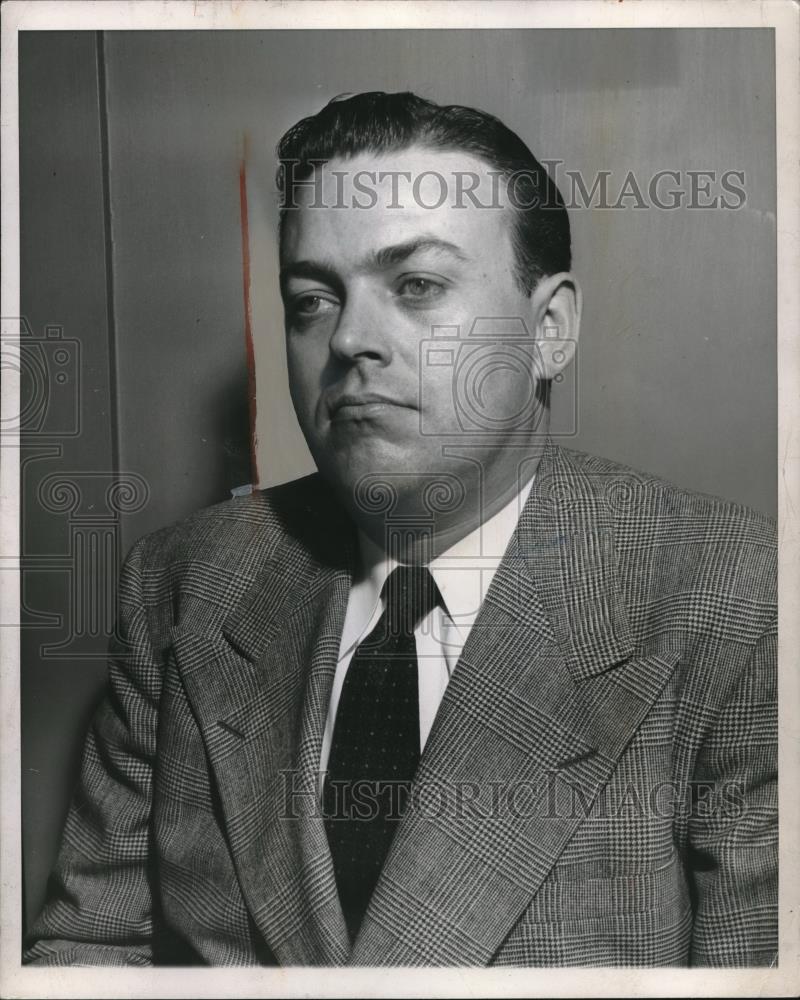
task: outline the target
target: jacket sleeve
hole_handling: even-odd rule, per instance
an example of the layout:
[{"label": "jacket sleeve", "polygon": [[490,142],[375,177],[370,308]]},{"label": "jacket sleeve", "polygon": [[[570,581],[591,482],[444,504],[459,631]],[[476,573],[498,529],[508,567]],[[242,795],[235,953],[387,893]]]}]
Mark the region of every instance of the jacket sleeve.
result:
[{"label": "jacket sleeve", "polygon": [[752,656],[698,756],[694,778],[693,806],[689,826],[690,861],[695,897],[695,914],[691,956],[692,966],[768,966],[777,964],[778,936],[777,901],[778,835],[777,800],[777,630],[775,622],[757,641]]},{"label": "jacket sleeve", "polygon": [[57,862],[49,883],[47,903],[29,933],[22,962],[43,965],[152,965],[152,903],[150,885],[150,815],[161,671],[153,654],[141,585],[140,560],[141,545],[137,545],[126,560],[120,579],[119,640],[115,641],[109,666],[108,692],[93,720],[85,744],[79,782],[70,807]]}]

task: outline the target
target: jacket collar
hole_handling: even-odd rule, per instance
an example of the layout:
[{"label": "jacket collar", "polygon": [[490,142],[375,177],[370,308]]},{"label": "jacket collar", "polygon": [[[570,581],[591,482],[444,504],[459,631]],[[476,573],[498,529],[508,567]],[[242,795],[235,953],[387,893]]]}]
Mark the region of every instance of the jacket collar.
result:
[{"label": "jacket collar", "polygon": [[514,543],[514,559],[527,568],[530,579],[534,582],[556,642],[576,683],[595,675],[630,656],[635,649],[617,575],[614,518],[619,496],[631,493],[631,478],[600,464],[582,463],[577,454],[567,452],[548,442],[528,502],[523,510]]},{"label": "jacket collar", "polygon": [[347,961],[350,945],[338,898],[317,792],[321,741],[351,578],[355,543],[354,532],[318,478],[314,478],[273,493],[271,515],[280,518],[281,543],[244,596],[226,617],[219,634],[211,635],[180,622],[173,632],[173,646],[179,671],[203,738],[217,786],[226,833],[243,896],[253,919],[278,962],[283,965],[339,965]]}]

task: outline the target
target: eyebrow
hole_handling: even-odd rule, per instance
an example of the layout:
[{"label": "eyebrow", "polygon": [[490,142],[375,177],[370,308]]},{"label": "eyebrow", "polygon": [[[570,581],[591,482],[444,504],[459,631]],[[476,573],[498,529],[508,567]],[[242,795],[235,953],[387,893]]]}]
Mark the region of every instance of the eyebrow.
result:
[{"label": "eyebrow", "polygon": [[[378,271],[386,269],[404,261],[416,253],[425,251],[448,255],[461,262],[466,262],[471,259],[455,244],[437,237],[423,235],[400,243],[384,247],[369,254],[359,265],[359,270]],[[289,279],[295,277],[321,280],[330,286],[338,288],[341,284],[341,279],[336,270],[330,263],[305,259],[293,262],[280,269],[280,282],[282,290]]]},{"label": "eyebrow", "polygon": [[367,265],[375,269],[382,269],[402,262],[417,252],[428,251],[447,254],[465,263],[469,259],[457,245],[437,237],[423,235],[419,237],[375,251]]},{"label": "eyebrow", "polygon": [[340,290],[341,280],[335,268],[325,263],[311,260],[299,260],[280,268],[279,281],[281,292],[285,294],[285,285],[292,278],[307,278],[313,280],[320,280],[330,287]]}]

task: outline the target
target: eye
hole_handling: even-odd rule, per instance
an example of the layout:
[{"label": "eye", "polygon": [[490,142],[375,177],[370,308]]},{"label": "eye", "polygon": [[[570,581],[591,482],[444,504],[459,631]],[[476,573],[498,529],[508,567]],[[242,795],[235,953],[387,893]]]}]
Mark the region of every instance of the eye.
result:
[{"label": "eye", "polygon": [[426,302],[440,297],[445,291],[444,285],[430,278],[418,276],[411,276],[401,281],[397,292],[404,298],[419,302]]},{"label": "eye", "polygon": [[290,306],[292,315],[302,318],[311,318],[325,314],[335,309],[335,303],[326,297],[316,294],[302,294],[293,299]]}]

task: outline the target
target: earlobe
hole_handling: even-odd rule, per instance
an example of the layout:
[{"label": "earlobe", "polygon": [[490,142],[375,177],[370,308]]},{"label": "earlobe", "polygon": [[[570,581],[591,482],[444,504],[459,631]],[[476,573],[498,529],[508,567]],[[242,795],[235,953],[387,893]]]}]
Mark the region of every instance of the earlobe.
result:
[{"label": "earlobe", "polygon": [[535,327],[535,337],[539,350],[539,356],[544,379],[552,379],[569,365],[575,358],[580,328],[582,305],[582,292],[575,276],[569,272],[561,272],[541,278],[531,295]]}]

